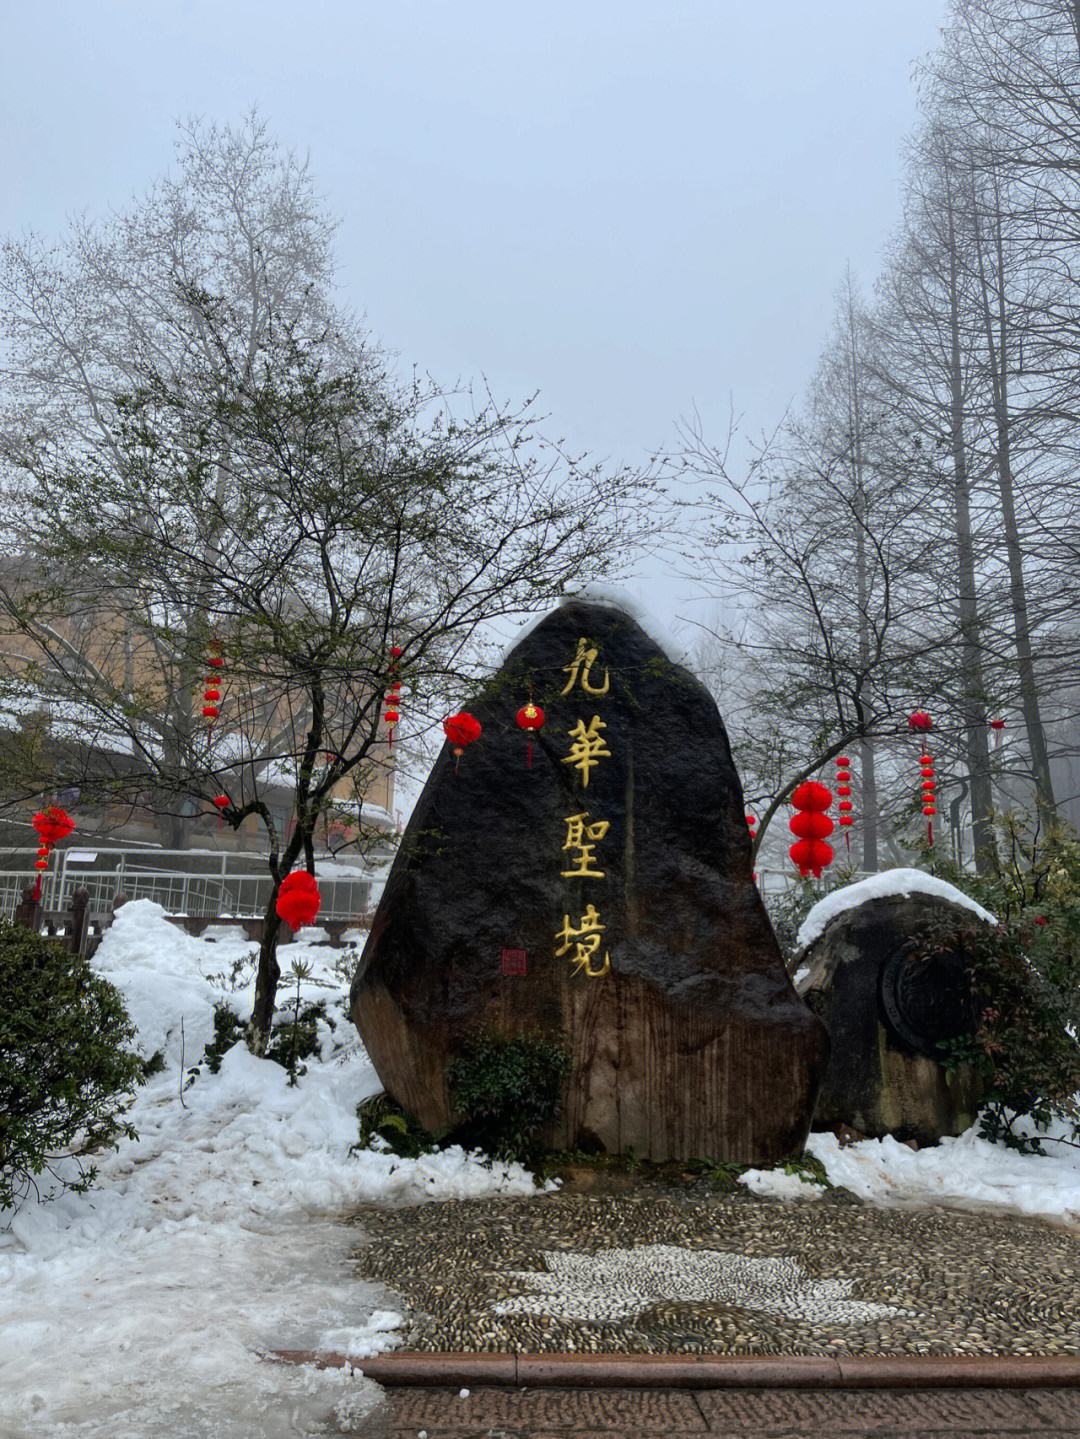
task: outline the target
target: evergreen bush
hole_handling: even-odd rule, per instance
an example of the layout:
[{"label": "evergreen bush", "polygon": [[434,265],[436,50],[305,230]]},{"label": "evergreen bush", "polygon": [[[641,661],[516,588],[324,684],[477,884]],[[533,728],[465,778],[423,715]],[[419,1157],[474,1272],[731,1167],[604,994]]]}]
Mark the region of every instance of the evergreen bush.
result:
[{"label": "evergreen bush", "polygon": [[453,1105],[464,1117],[452,1138],[467,1147],[478,1148],[495,1157],[528,1160],[535,1154],[537,1132],[555,1120],[560,1112],[562,1083],[571,1063],[563,1047],[539,1035],[521,1035],[511,1038],[482,1033],[469,1040],[449,1067],[448,1078]]},{"label": "evergreen bush", "polygon": [[[0,1083],[0,1208],[16,1208],[30,1193],[43,1200],[65,1190],[86,1191],[96,1179],[97,1169],[83,1162],[84,1157],[122,1137],[137,1138],[132,1127],[122,1116],[153,1065],[128,1048],[136,1034],[118,990],[91,970],[89,962],[27,928],[0,919]],[[56,1166],[64,1156],[75,1157],[75,1168]],[[43,1173],[51,1176],[47,1185],[38,1185]]]}]

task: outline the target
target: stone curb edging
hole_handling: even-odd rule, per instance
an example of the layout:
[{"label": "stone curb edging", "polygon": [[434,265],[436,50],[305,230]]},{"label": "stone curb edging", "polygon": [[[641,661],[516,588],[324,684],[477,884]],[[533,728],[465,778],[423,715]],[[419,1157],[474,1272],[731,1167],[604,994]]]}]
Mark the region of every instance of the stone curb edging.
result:
[{"label": "stone curb edging", "polygon": [[398,1386],[466,1386],[672,1388],[744,1388],[883,1389],[1080,1387],[1080,1356],[854,1356],[850,1357],[786,1356],[766,1357],[593,1354],[589,1355],[536,1354],[388,1352],[368,1359],[349,1359],[346,1355],[329,1351],[273,1350],[266,1357],[287,1364],[312,1364],[321,1368],[350,1367],[379,1383]]}]

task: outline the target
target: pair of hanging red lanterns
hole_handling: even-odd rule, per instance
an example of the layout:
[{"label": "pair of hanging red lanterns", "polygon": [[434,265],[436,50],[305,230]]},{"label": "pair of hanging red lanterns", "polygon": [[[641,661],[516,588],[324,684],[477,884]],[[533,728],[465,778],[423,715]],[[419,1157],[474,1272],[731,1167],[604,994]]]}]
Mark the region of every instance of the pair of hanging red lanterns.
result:
[{"label": "pair of hanging red lanterns", "polygon": [[39,838],[38,856],[34,866],[38,873],[36,879],[33,896],[35,902],[40,898],[44,871],[49,868],[52,848],[75,830],[75,821],[65,810],[57,806],[51,806],[33,815],[31,823]]},{"label": "pair of hanging red lanterns", "polygon": [[400,712],[401,696],[400,659],[403,652],[401,646],[395,644],[390,647],[390,679],[385,697],[386,706],[383,717],[387,727],[387,748],[392,750],[395,726],[399,723],[401,716]]},{"label": "pair of hanging red lanterns", "polygon": [[807,781],[797,786],[791,796],[791,803],[796,812],[789,821],[789,828],[797,838],[789,850],[789,856],[804,878],[812,875],[819,880],[823,870],[833,862],[834,850],[826,841],[836,827],[826,812],[832,804],[833,796],[828,787],[816,781]]},{"label": "pair of hanging red lanterns", "polygon": [[221,652],[222,646],[217,640],[211,642],[206,664],[209,671],[204,681],[202,716],[211,722],[219,716],[222,693],[220,688],[225,661]]}]

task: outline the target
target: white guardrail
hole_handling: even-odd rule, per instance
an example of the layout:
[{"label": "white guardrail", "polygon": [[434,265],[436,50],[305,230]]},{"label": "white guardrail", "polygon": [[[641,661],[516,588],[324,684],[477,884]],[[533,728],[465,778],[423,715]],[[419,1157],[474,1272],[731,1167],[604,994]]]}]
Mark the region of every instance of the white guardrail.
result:
[{"label": "white guardrail", "polygon": [[[109,914],[118,893],[128,900],[152,899],[171,914],[228,918],[252,918],[264,915],[271,893],[271,880],[264,868],[260,873],[258,856],[225,853],[197,855],[203,870],[178,866],[186,860],[189,866],[197,856],[186,851],[98,851],[91,862],[72,861],[76,850],[55,853],[52,867],[44,876],[40,904],[47,911],[66,911],[75,890],[87,889],[91,914]],[[371,909],[377,876],[354,865],[342,865],[342,875],[318,874],[322,902],[319,917],[326,920],[357,919]],[[0,915],[11,918],[26,887],[36,879],[32,853],[23,867],[0,871]],[[316,861],[317,870],[332,867],[333,861]],[[18,863],[22,856],[9,851],[5,859]],[[165,867],[164,860],[173,860],[176,867]]]}]

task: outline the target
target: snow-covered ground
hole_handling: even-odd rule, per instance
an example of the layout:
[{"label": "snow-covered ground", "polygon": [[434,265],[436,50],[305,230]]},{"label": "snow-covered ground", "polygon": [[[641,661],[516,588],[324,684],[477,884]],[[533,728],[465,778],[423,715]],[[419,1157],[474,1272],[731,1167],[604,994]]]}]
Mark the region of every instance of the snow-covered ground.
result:
[{"label": "snow-covered ground", "polygon": [[180,1098],[181,1056],[187,1069],[198,1060],[211,1033],[213,1003],[224,998],[245,1014],[250,993],[227,989],[230,966],[252,950],[239,931],[218,930],[216,940],[192,939],[167,923],[155,903],[137,900],[120,910],[95,963],[124,992],[146,1054],[164,1049],[168,1067],[143,1086],[131,1115],[140,1137],[101,1157],[99,1186],[91,1193],[24,1205],[0,1237],[0,1433],[7,1439],[77,1436],[81,1439],[226,1439],[331,1432],[349,1412],[361,1413],[377,1399],[376,1386],[340,1372],[287,1368],[260,1359],[260,1350],[325,1346],[363,1356],[396,1343],[393,1303],[376,1287],[352,1279],[347,1256],[359,1236],[339,1219],[355,1203],[373,1199],[403,1201],[532,1192],[532,1179],[518,1166],[486,1165],[456,1150],[413,1161],[373,1152],[349,1154],[357,1136],[356,1105],[380,1086],[339,1002],[346,982],[331,966],[343,953],[301,941],[282,950],[282,1005],[294,991],[287,978],[293,957],[313,964],[303,997],[329,999],[332,1019],[321,1031],[321,1058],[292,1089],[281,1066],[252,1058],[242,1045],[229,1050],[217,1077],[204,1071]]},{"label": "snow-covered ground", "polygon": [[[890,1137],[863,1140],[842,1147],[832,1133],[811,1133],[806,1150],[822,1162],[831,1184],[847,1188],[864,1200],[885,1205],[933,1204],[1042,1217],[1072,1226],[1080,1226],[1080,1150],[1045,1139],[1046,1155],[1025,1155],[982,1140],[975,1127],[956,1138],[945,1138],[938,1144],[914,1150]],[[779,1169],[746,1171],[739,1180],[756,1193],[783,1199],[817,1199],[825,1189]]]},{"label": "snow-covered ground", "polygon": [[[398,1320],[390,1295],[351,1277],[348,1256],[359,1235],[340,1221],[353,1204],[372,1199],[401,1202],[533,1192],[532,1180],[519,1166],[489,1165],[455,1150],[411,1161],[376,1152],[349,1153],[357,1136],[356,1105],[379,1085],[342,1007],[349,957],[314,943],[314,930],[282,950],[282,1007],[294,990],[287,977],[293,957],[312,964],[301,995],[329,1000],[319,1056],[295,1088],[279,1066],[252,1058],[241,1045],[230,1050],[217,1077],[204,1071],[180,1097],[181,1072],[197,1062],[211,1033],[212,1004],[225,998],[243,1016],[251,1003],[248,990],[229,988],[232,964],[252,951],[239,930],[224,926],[197,940],[168,925],[155,903],[140,900],[123,907],[97,955],[96,965],[124,992],[146,1054],[164,1049],[167,1066],[141,1090],[131,1116],[141,1138],[101,1157],[99,1186],[88,1195],[64,1195],[47,1205],[26,1204],[0,1234],[0,1434],[5,1439],[210,1439],[326,1433],[361,1417],[377,1398],[376,1386],[341,1371],[287,1368],[260,1358],[268,1349],[334,1348],[361,1358],[396,1343]],[[874,1202],[972,1204],[1080,1223],[1080,1151],[1065,1149],[1051,1157],[1018,1156],[971,1135],[915,1152],[889,1139],[840,1147],[830,1135],[812,1135],[808,1148],[823,1161],[831,1180]],[[775,1169],[743,1176],[750,1188],[785,1199],[819,1198],[819,1188]]]}]

